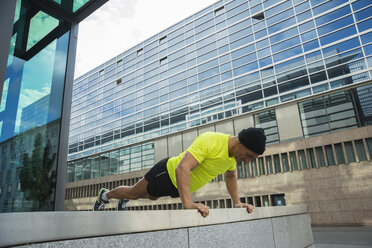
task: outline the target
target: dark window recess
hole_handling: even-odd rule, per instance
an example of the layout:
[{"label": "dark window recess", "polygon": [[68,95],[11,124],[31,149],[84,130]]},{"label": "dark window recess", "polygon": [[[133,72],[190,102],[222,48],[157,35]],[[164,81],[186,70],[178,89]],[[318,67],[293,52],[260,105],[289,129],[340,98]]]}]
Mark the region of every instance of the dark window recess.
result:
[{"label": "dark window recess", "polygon": [[285,194],[278,194],[274,195],[271,195],[272,206],[284,206],[286,205]]},{"label": "dark window recess", "polygon": [[119,79],[117,79],[116,82],[117,85],[121,84],[122,80],[121,78]]},{"label": "dark window recess", "polygon": [[143,53],[143,48],[142,48],[138,50],[137,51],[137,55],[142,55]]},{"label": "dark window recess", "polygon": [[221,14],[224,9],[224,6],[222,6],[214,10],[215,15],[218,15],[220,12]]},{"label": "dark window recess", "polygon": [[253,15],[253,19],[259,20],[263,20],[265,17],[263,12],[262,12],[260,13],[259,13],[254,16]]},{"label": "dark window recess", "polygon": [[165,65],[163,64],[167,63],[167,57],[164,57],[159,60],[160,65]]},{"label": "dark window recess", "polygon": [[168,36],[164,36],[159,39],[159,44],[162,44],[166,41],[167,37]]}]

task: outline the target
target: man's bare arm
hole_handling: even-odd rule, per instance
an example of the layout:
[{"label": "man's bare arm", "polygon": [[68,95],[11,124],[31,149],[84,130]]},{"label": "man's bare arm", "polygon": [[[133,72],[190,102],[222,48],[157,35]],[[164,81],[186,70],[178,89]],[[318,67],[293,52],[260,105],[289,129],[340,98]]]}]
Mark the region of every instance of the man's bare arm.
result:
[{"label": "man's bare arm", "polygon": [[191,199],[190,190],[190,172],[198,166],[198,161],[187,151],[179,163],[176,169],[176,176],[177,186],[180,196],[181,200],[183,204],[186,209],[198,209],[202,216],[206,217],[209,213],[209,207],[199,203],[193,203]]},{"label": "man's bare arm", "polygon": [[236,169],[233,171],[226,171],[225,176],[226,182],[226,186],[229,193],[233,201],[234,206],[238,208],[246,208],[249,213],[253,212],[254,207],[252,205],[244,203],[241,203],[239,198],[238,191],[237,178],[237,174]]}]

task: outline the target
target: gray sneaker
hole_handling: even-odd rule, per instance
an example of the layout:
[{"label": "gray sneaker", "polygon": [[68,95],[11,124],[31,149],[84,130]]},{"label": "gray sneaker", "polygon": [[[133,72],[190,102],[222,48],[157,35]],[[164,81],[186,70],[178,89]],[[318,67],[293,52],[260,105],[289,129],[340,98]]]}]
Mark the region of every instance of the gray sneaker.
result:
[{"label": "gray sneaker", "polygon": [[109,203],[109,201],[107,201],[102,198],[104,193],[109,191],[108,189],[102,188],[101,188],[98,193],[97,199],[94,205],[94,211],[103,211],[105,207],[105,205]]},{"label": "gray sneaker", "polygon": [[126,205],[128,204],[129,200],[130,199],[122,199],[118,202],[117,209],[119,211],[125,211],[126,209]]}]

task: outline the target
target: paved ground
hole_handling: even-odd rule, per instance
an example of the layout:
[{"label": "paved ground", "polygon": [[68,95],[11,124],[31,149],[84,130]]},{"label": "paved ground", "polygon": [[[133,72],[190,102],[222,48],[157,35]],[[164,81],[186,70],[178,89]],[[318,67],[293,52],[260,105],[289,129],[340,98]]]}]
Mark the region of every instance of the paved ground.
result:
[{"label": "paved ground", "polygon": [[372,227],[347,226],[343,227],[312,227],[313,234],[314,240],[315,248],[361,248],[372,247]]}]

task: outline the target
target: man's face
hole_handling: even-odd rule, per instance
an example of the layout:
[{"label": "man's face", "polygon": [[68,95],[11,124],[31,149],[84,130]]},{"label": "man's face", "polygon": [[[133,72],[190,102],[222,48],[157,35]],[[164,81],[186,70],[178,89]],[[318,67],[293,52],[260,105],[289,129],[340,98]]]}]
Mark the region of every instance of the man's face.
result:
[{"label": "man's face", "polygon": [[239,148],[234,156],[237,162],[239,163],[242,161],[246,162],[250,162],[251,160],[255,159],[260,155],[256,153],[247,148],[242,144],[239,144]]}]

